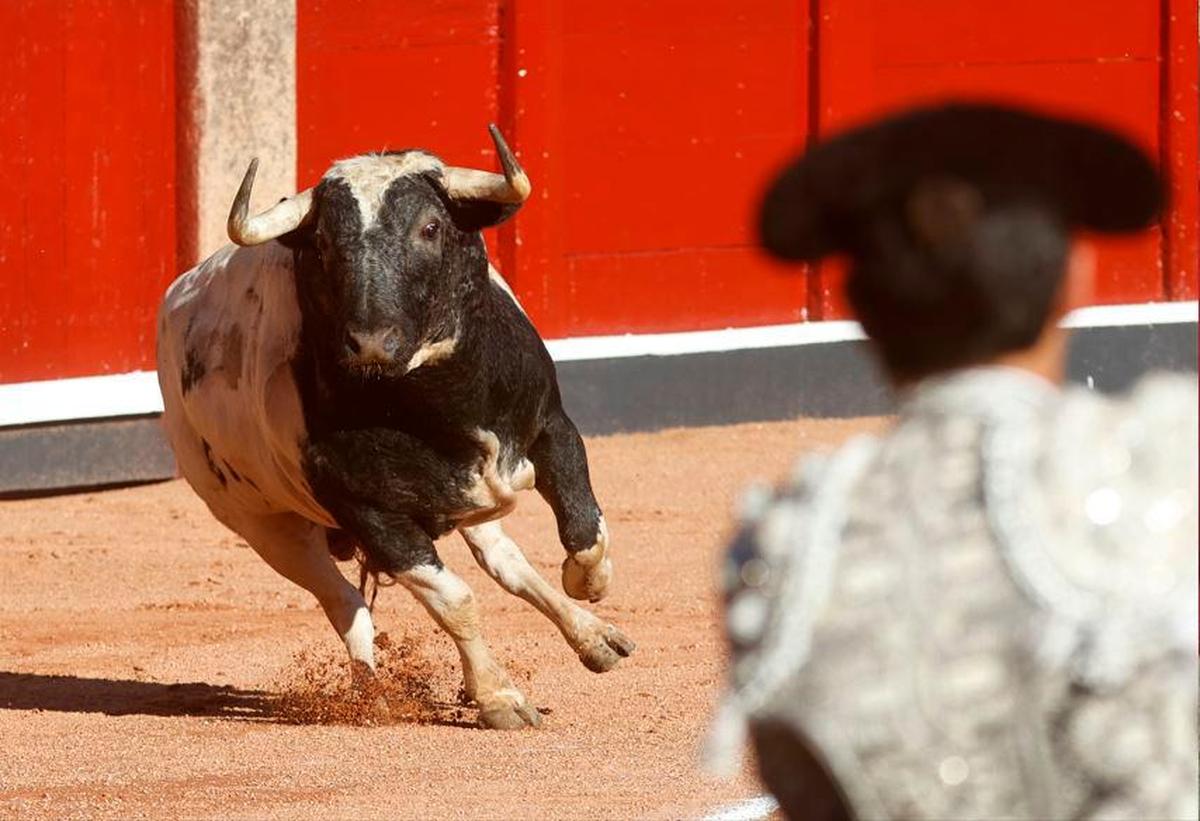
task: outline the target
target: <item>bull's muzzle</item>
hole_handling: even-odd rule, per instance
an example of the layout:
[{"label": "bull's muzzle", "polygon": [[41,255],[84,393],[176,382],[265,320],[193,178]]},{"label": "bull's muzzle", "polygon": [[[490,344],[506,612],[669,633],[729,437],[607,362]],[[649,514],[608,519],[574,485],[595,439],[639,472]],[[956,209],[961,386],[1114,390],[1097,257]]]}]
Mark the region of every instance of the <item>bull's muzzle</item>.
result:
[{"label": "bull's muzzle", "polygon": [[348,329],[345,335],[344,344],[346,358],[350,363],[358,365],[377,365],[394,363],[402,345],[402,336],[395,327],[376,330],[364,330]]}]

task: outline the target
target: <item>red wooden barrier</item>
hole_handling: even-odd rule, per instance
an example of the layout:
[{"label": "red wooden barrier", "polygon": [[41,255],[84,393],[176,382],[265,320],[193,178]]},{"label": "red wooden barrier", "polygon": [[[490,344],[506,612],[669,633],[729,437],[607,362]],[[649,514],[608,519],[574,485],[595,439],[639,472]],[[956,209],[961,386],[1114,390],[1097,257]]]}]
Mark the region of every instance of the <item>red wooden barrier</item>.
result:
[{"label": "red wooden barrier", "polygon": [[[546,336],[699,329],[841,316],[836,266],[826,265],[809,277],[785,276],[753,248],[753,206],[775,166],[810,140],[880,111],[949,95],[1000,98],[1094,118],[1120,128],[1159,155],[1172,180],[1172,201],[1161,228],[1102,248],[1102,302],[1196,298],[1200,259],[1196,0],[1018,0],[989,4],[942,0],[748,0],[740,4],[618,0],[597,4],[534,0],[441,0],[399,5],[389,0],[297,0],[297,118],[300,185],[309,185],[336,157],[385,147],[428,146],[453,163],[495,167],[484,124],[499,121],[531,174],[536,196],[517,219],[488,238],[502,266]],[[185,73],[192,42],[177,42],[172,0],[10,0],[0,4],[0,40],[8,59],[0,78],[0,382],[152,368],[154,307],[189,245],[191,156],[176,157],[176,102],[190,96],[175,85],[176,58]]]},{"label": "red wooden barrier", "polygon": [[[533,179],[536,197],[499,237],[499,262],[547,336],[693,329],[844,316],[836,262],[806,278],[784,277],[753,248],[752,206],[768,174],[814,132],[825,135],[879,112],[953,96],[1010,101],[1098,120],[1123,131],[1163,158],[1173,177],[1173,203],[1164,224],[1135,239],[1102,242],[1098,301],[1110,303],[1188,297],[1196,294],[1196,14],[1193,0],[969,3],[958,0],[759,0],[738,4],[615,1],[599,4],[530,0],[465,4],[435,3],[401,16],[384,3],[355,7],[300,0],[300,174],[305,183],[335,156],[397,140],[428,145],[453,159],[486,160],[480,121],[498,115]],[[385,90],[402,79],[404,104],[382,105]]]},{"label": "red wooden barrier", "polygon": [[1162,166],[1170,176],[1172,184],[1172,199],[1164,222],[1166,293],[1172,299],[1197,299],[1200,267],[1200,118],[1197,106],[1200,99],[1200,40],[1197,36],[1198,24],[1198,7],[1195,0],[1166,0],[1163,112]]},{"label": "red wooden barrier", "polygon": [[173,16],[171,0],[116,2],[112,0],[9,0],[0,4],[0,37],[7,57],[0,75],[0,212],[0,383],[89,374],[128,371],[153,367],[154,314],[164,286],[175,276],[175,193]]},{"label": "red wooden barrier", "polygon": [[551,336],[705,328],[795,321],[803,316],[803,282],[784,277],[755,250],[752,224],[754,196],[785,153],[802,144],[806,122],[804,39],[807,23],[801,4],[772,0],[732,4],[608,2],[601,4],[560,4],[551,0],[517,3],[510,24],[516,51],[514,86],[515,126],[533,178],[543,194],[515,224],[515,283],[543,332]]}]

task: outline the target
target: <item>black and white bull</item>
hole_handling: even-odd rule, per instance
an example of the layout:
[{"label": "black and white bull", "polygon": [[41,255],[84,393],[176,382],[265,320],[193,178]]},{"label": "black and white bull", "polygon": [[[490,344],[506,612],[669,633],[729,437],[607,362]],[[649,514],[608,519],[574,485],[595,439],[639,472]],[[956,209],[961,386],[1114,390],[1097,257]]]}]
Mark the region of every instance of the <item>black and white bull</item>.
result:
[{"label": "black and white bull", "polygon": [[529,181],[494,126],[490,127],[505,174],[451,167],[426,151],[410,150],[354,157],[332,165],[318,185],[251,217],[246,213],[258,161],[252,161],[233,204],[228,227],[233,242],[179,278],[167,292],[159,315],[158,372],[165,405],[164,422],[182,473],[219,520],[240,534],[271,567],[315,596],[346,645],[354,669],[374,669],[372,617],[360,591],[340,574],[330,554],[345,558],[356,549],[366,570],[393,578],[408,589],[452,638],[461,656],[467,695],[478,705],[484,726],[508,728],[539,724],[539,715],[488,652],[472,590],[439,559],[433,540],[457,528],[482,568],[507,591],[523,598],[552,620],[589,670],[606,672],[634,648],[621,632],[564,597],[536,572],[497,521],[514,508],[516,492],[535,487],[552,507],[566,554],[561,583],[571,598],[597,601],[605,595],[612,574],[607,527],[593,494],[583,443],[561,404],[553,363],[534,328],[487,258],[480,230],[512,216],[530,193]]}]

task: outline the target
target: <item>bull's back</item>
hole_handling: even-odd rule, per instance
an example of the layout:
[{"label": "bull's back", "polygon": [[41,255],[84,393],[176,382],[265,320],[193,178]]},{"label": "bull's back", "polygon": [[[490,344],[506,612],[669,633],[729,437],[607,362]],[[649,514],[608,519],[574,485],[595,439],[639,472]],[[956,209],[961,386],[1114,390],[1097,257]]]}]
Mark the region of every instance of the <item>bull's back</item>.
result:
[{"label": "bull's back", "polygon": [[177,279],[167,291],[159,314],[158,374],[164,401],[164,425],[183,475],[219,517],[228,522],[240,513],[259,514],[292,511],[324,524],[333,523],[309,493],[300,465],[300,447],[305,435],[303,416],[290,365],[300,334],[300,314],[296,299],[290,251],[274,242],[251,248],[226,247]]}]

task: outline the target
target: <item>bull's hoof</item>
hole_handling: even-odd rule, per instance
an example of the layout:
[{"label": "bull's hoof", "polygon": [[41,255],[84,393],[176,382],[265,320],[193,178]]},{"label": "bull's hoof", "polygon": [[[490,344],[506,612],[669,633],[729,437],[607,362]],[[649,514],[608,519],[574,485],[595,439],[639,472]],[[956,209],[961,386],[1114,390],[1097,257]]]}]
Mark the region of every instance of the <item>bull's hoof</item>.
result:
[{"label": "bull's hoof", "polygon": [[368,723],[381,725],[391,723],[392,719],[392,715],[390,707],[386,699],[382,694],[369,699],[364,702],[364,718]]},{"label": "bull's hoof", "polygon": [[606,594],[613,575],[612,561],[607,556],[589,566],[584,566],[574,557],[568,557],[562,564],[562,583],[564,591],[571,597],[577,600],[586,600],[593,603],[600,601]]},{"label": "bull's hoof", "polygon": [[510,730],[519,730],[528,727],[538,727],[542,720],[536,708],[526,704],[512,705],[508,704],[501,704],[479,710],[478,724],[485,729]]},{"label": "bull's hoof", "polygon": [[364,662],[357,660],[351,660],[351,686],[353,696],[361,706],[361,714],[364,721],[371,724],[383,724],[390,723],[392,716],[383,687],[374,670]]},{"label": "bull's hoof", "polygon": [[588,670],[598,673],[606,672],[616,666],[622,658],[628,657],[636,648],[636,644],[615,627],[608,624],[602,624],[594,638],[578,649],[579,657]]},{"label": "bull's hoof", "polygon": [[353,688],[360,693],[378,687],[376,674],[375,670],[368,664],[361,660],[351,659],[350,666],[351,683]]}]

